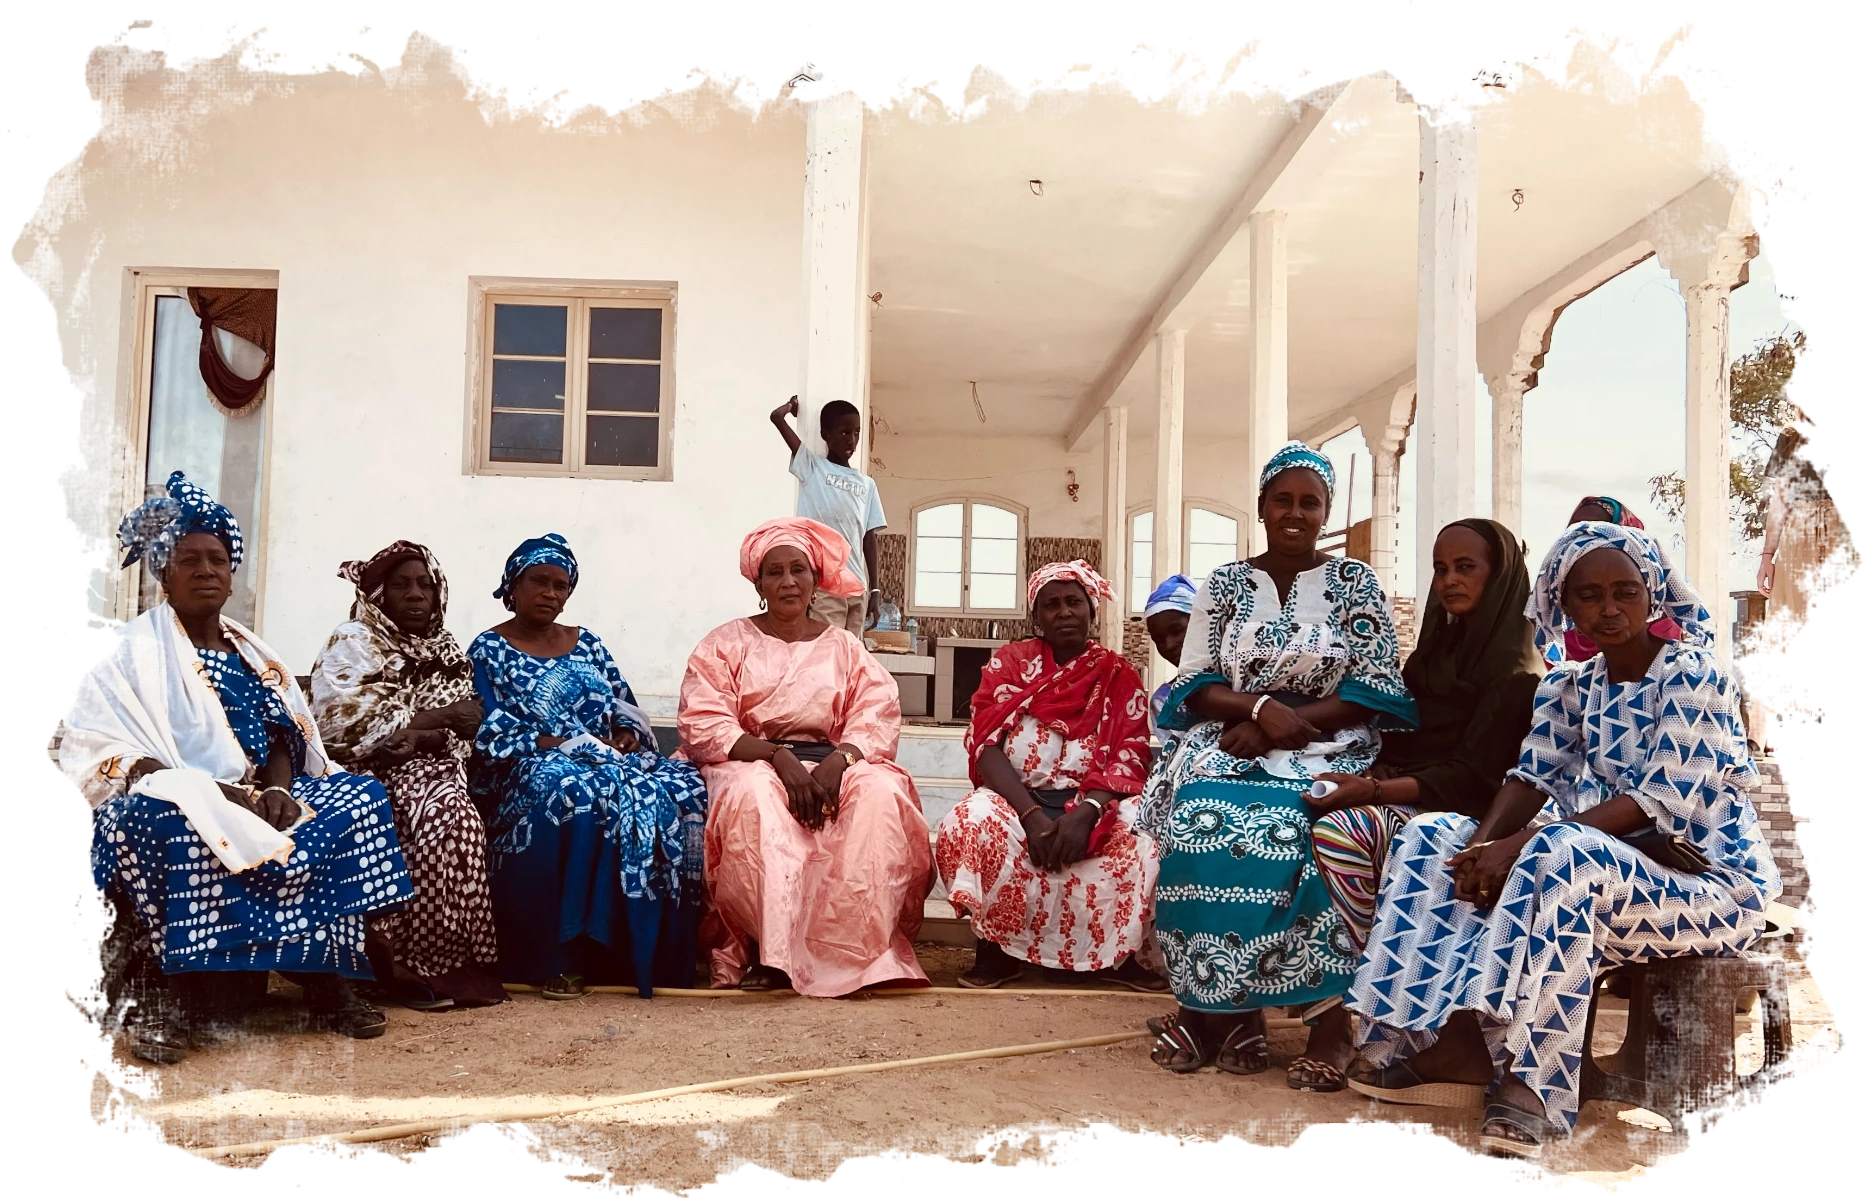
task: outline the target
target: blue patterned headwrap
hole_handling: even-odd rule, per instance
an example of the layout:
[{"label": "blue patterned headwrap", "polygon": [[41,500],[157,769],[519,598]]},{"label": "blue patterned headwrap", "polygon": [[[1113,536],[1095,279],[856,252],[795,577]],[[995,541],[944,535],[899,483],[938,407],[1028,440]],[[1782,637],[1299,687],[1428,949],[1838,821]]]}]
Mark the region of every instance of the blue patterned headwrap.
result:
[{"label": "blue patterned headwrap", "polygon": [[1196,588],[1184,574],[1176,574],[1161,583],[1147,599],[1144,611],[1145,617],[1168,611],[1190,613],[1195,602]]},{"label": "blue patterned headwrap", "polygon": [[1714,639],[1711,616],[1690,583],[1671,565],[1660,542],[1644,530],[1606,522],[1583,522],[1569,526],[1553,545],[1543,563],[1525,613],[1535,623],[1544,641],[1557,640],[1575,626],[1561,606],[1561,593],[1572,568],[1582,558],[1601,548],[1618,548],[1636,564],[1651,595],[1652,607],[1648,620],[1667,615],[1682,631],[1684,642],[1704,648],[1712,647]]},{"label": "blue patterned headwrap", "polygon": [[1303,468],[1313,471],[1322,479],[1331,503],[1335,487],[1335,472],[1329,458],[1299,441],[1290,441],[1273,455],[1265,465],[1259,480],[1258,495],[1264,493],[1275,478],[1290,469]]},{"label": "blue patterned headwrap", "polygon": [[540,564],[550,564],[560,567],[567,573],[571,592],[575,590],[579,577],[577,561],[563,536],[551,532],[541,537],[527,539],[516,548],[506,561],[501,582],[493,597],[501,600],[508,610],[515,610],[510,592],[517,579],[525,570]]},{"label": "blue patterned headwrap", "polygon": [[122,519],[118,531],[119,542],[126,552],[122,564],[124,568],[142,560],[158,578],[165,575],[174,549],[179,540],[190,533],[205,532],[218,536],[228,548],[231,570],[236,572],[243,559],[243,537],[233,513],[187,477],[178,469],[169,476],[165,494],[147,500]]}]

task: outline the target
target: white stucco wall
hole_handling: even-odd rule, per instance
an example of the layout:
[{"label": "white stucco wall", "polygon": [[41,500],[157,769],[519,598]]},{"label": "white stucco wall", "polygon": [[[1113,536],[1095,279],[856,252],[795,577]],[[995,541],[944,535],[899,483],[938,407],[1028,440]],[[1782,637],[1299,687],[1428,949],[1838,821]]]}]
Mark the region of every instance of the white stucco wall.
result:
[{"label": "white stucco wall", "polygon": [[[561,532],[580,556],[583,578],[565,617],[601,634],[651,711],[670,712],[689,649],[710,627],[755,608],[735,563],[740,537],[759,521],[794,510],[785,454],[764,415],[798,386],[803,124],[793,113],[755,121],[721,106],[696,126],[668,119],[551,131],[532,123],[494,123],[444,84],[393,91],[336,75],[189,122],[179,172],[151,176],[144,156],[120,145],[79,165],[84,201],[52,242],[70,274],[74,255],[91,246],[92,302],[71,305],[66,337],[86,349],[73,369],[93,395],[90,421],[122,436],[120,354],[133,352],[116,293],[128,268],[272,269],[279,273],[277,368],[271,398],[268,518],[250,560],[264,559],[261,633],[302,673],[351,601],[336,566],[404,536],[435,548],[453,590],[447,623],[464,642],[506,615],[492,596],[505,555],[525,536]],[[470,477],[464,469],[469,275],[610,281],[674,281],[678,286],[673,482]],[[113,526],[118,512],[88,512],[82,497],[73,505],[94,534]]]}]

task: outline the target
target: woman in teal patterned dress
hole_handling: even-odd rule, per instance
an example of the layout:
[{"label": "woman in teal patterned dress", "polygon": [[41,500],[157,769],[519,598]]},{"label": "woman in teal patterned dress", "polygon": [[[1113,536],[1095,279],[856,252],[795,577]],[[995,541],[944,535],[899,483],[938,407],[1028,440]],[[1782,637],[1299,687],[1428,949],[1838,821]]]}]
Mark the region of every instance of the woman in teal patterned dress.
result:
[{"label": "woman in teal patterned dress", "polygon": [[1267,552],[1214,570],[1198,591],[1177,674],[1159,717],[1159,728],[1184,734],[1163,751],[1150,776],[1139,820],[1165,852],[1158,882],[1155,931],[1181,1011],[1150,1023],[1159,1038],[1151,1058],[1167,1070],[1189,1073],[1212,1063],[1231,1073],[1258,1073],[1269,1065],[1263,1011],[1266,1006],[1306,1006],[1308,1019],[1340,1018],[1339,999],[1351,983],[1358,953],[1314,861],[1306,793],[1319,773],[1365,773],[1379,753],[1378,720],[1414,725],[1415,707],[1403,684],[1391,606],[1370,566],[1321,554],[1315,547],[1330,508],[1334,474],[1327,458],[1295,441],[1274,455],[1262,474],[1257,511],[1266,528]]}]

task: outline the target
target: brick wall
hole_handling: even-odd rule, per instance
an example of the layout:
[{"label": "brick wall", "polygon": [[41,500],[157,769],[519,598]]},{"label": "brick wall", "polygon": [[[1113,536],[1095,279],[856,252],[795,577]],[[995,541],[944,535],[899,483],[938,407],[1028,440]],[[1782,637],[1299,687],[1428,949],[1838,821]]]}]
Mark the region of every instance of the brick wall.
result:
[{"label": "brick wall", "polygon": [[1760,783],[1750,794],[1772,853],[1782,877],[1783,891],[1780,901],[1789,906],[1802,906],[1808,892],[1808,879],[1797,839],[1798,817],[1793,815],[1784,781],[1776,761],[1771,758],[1758,758],[1756,762],[1761,778]]}]

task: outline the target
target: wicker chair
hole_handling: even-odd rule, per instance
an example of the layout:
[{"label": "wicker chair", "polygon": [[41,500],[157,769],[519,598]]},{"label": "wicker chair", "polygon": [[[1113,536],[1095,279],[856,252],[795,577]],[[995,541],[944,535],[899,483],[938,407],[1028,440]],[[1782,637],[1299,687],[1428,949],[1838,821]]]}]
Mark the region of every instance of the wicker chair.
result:
[{"label": "wicker chair", "polygon": [[[1578,1086],[1581,1104],[1603,1098],[1664,1115],[1676,1135],[1693,1137],[1760,1106],[1764,1095],[1793,1081],[1793,1024],[1786,986],[1786,962],[1758,951],[1715,958],[1672,958],[1616,967],[1600,978],[1610,981],[1610,991],[1629,998],[1624,1045],[1610,1056],[1592,1056],[1592,1033],[1598,1017],[1596,1001],[1586,1022],[1586,1048]],[[1760,994],[1761,1035],[1767,1055],[1755,1073],[1735,1073],[1734,1006],[1747,988]]]}]

